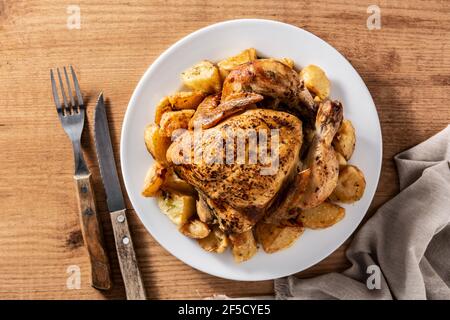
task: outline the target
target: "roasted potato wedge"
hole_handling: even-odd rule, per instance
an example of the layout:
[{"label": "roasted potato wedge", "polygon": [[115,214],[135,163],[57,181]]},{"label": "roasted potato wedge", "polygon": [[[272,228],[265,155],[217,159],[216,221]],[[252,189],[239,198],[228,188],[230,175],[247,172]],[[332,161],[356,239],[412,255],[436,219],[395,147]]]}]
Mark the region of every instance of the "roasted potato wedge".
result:
[{"label": "roasted potato wedge", "polygon": [[181,194],[193,196],[195,197],[197,192],[196,191],[193,186],[192,186],[184,180],[179,177],[172,168],[168,168],[164,181],[164,182],[161,187],[161,189],[171,192],[179,193]]},{"label": "roasted potato wedge", "polygon": [[255,230],[256,236],[257,241],[261,244],[265,252],[269,253],[273,253],[281,250],[287,248],[292,245],[299,236],[303,233],[304,229],[301,225],[294,224],[284,225],[279,225],[263,223],[258,223]]},{"label": "roasted potato wedge", "polygon": [[182,234],[190,238],[197,239],[202,239],[208,236],[210,232],[210,229],[207,224],[197,219],[194,219],[187,222],[183,225],[179,229]]},{"label": "roasted potato wedge", "polygon": [[322,100],[328,97],[330,93],[330,82],[325,73],[321,68],[315,65],[308,65],[300,71],[300,77],[303,81],[308,90],[312,92]]},{"label": "roasted potato wedge", "polygon": [[205,223],[209,224],[213,224],[217,221],[212,210],[208,205],[203,197],[200,195],[198,201],[197,199],[196,206],[197,214],[200,220]]},{"label": "roasted potato wedge", "polygon": [[341,168],[347,165],[347,161],[343,155],[339,152],[335,151],[336,157],[339,163],[339,167]]},{"label": "roasted potato wedge", "polygon": [[167,215],[171,221],[175,223],[179,228],[186,223],[195,213],[195,198],[190,196],[164,191],[163,191],[158,194],[157,201],[158,205],[163,212],[163,213]]},{"label": "roasted potato wedge", "polygon": [[295,64],[293,60],[289,58],[282,58],[277,60],[281,62],[284,64],[293,69],[295,65]]},{"label": "roasted potato wedge", "polygon": [[348,165],[340,169],[337,185],[333,192],[330,196],[330,200],[334,201],[338,201],[346,203],[351,203],[359,200],[363,196],[366,184],[363,172],[355,166],[351,165]]},{"label": "roasted potato wedge", "polygon": [[192,92],[177,92],[174,94],[168,97],[168,99],[171,105],[172,109],[176,110],[189,109],[196,109],[199,104],[201,103],[205,96],[204,92],[198,91],[194,91]]},{"label": "roasted potato wedge", "polygon": [[157,162],[155,162],[149,169],[147,173],[144,181],[144,185],[141,194],[145,197],[151,197],[156,196],[160,188],[164,181],[165,176],[167,171],[162,165]]},{"label": "roasted potato wedge", "polygon": [[200,91],[206,93],[213,93],[221,91],[222,83],[221,78],[217,67],[210,62],[205,60],[195,65],[182,73],[181,76],[183,82],[186,86],[195,91]]},{"label": "roasted potato wedge", "polygon": [[162,134],[167,137],[172,137],[173,132],[179,129],[188,129],[189,122],[196,110],[186,109],[187,110],[174,111],[170,111],[163,114],[160,124]]},{"label": "roasted potato wedge", "polygon": [[350,120],[346,119],[342,121],[342,123],[339,129],[334,138],[332,143],[336,151],[340,153],[344,156],[346,160],[350,159],[354,151],[356,141],[355,130]]},{"label": "roasted potato wedge", "polygon": [[197,240],[200,246],[205,250],[209,252],[222,253],[225,251],[229,244],[229,240],[227,236],[225,234],[218,226],[214,226],[208,236],[202,239]]},{"label": "roasted potato wedge", "polygon": [[318,206],[310,209],[302,210],[296,220],[301,223],[304,227],[314,229],[326,228],[331,226],[342,220],[345,215],[345,209],[335,204],[327,202],[323,202]]},{"label": "roasted potato wedge", "polygon": [[144,134],[144,138],[147,149],[154,159],[162,164],[167,164],[166,153],[171,143],[171,138],[164,135],[163,134],[159,126],[155,124],[149,124],[145,129]]},{"label": "roasted potato wedge", "polygon": [[230,241],[232,245],[232,253],[235,261],[239,263],[246,261],[253,257],[256,253],[258,248],[252,230],[249,230],[243,233],[235,234],[230,235]]},{"label": "roasted potato wedge", "polygon": [[155,116],[155,122],[158,126],[159,125],[163,114],[166,112],[171,111],[173,111],[171,104],[168,97],[164,97],[164,98],[160,100],[160,101],[156,107]]},{"label": "roasted potato wedge", "polygon": [[254,48],[250,48],[245,50],[234,56],[228,58],[221,61],[217,64],[221,78],[224,80],[231,70],[237,66],[257,59],[256,51]]}]

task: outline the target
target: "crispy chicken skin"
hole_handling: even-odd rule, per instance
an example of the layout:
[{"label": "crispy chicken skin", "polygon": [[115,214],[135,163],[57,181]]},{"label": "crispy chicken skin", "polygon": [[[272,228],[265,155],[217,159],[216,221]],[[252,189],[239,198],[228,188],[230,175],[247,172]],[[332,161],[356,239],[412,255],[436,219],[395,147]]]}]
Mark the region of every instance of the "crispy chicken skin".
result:
[{"label": "crispy chicken skin", "polygon": [[229,104],[220,104],[221,94],[214,94],[206,97],[198,107],[194,115],[189,122],[189,128],[192,129],[196,128],[207,129],[217,124],[231,115],[235,114],[239,111],[251,109],[256,107],[255,103],[262,100],[263,96],[259,95],[247,94],[241,97],[240,104],[235,104],[230,108]]},{"label": "crispy chicken skin", "polygon": [[194,129],[195,127],[203,129],[214,126],[215,125],[222,120],[223,115],[217,112],[217,108],[220,103],[220,99],[221,95],[219,92],[218,94],[210,95],[205,98],[198,106],[194,115],[190,120],[189,125],[189,129]]},{"label": "crispy chicken skin", "polygon": [[[192,144],[196,138],[193,131],[186,131],[174,140],[167,152],[167,160],[175,165],[175,169],[180,176],[206,196],[209,200],[208,204],[213,208],[222,226],[226,231],[239,233],[250,229],[264,214],[286,182],[296,173],[299,161],[299,154],[303,139],[302,132],[302,122],[295,116],[284,112],[264,109],[252,109],[231,117],[211,128],[203,131],[203,139]],[[279,129],[278,156],[278,167],[271,163],[275,170],[270,174],[263,174],[263,168],[268,169],[270,165],[261,162],[259,157],[257,163],[251,163],[249,159],[260,152],[260,143],[255,150],[246,138],[245,161],[237,161],[237,145],[235,137],[247,129],[254,129],[257,133],[264,130],[269,133],[271,129]],[[227,162],[224,144],[216,136],[233,139],[235,143],[231,144],[234,161]],[[202,155],[196,159],[195,154],[201,149]],[[270,135],[267,140],[271,141]],[[209,157],[215,155],[214,159]]]},{"label": "crispy chicken skin", "polygon": [[278,106],[279,102],[285,105],[291,110],[297,112],[307,118],[314,118],[316,111],[316,106],[310,93],[305,87],[298,74],[293,69],[278,61],[273,59],[259,59],[241,65],[232,70],[224,80],[220,103],[214,109],[214,113],[210,113],[211,109],[202,108],[197,112],[196,119],[203,129],[209,128],[215,125],[220,121],[231,115],[253,107],[257,103],[265,99],[273,106]]},{"label": "crispy chicken skin", "polygon": [[277,224],[284,221],[294,218],[298,215],[297,209],[302,198],[309,183],[311,172],[310,168],[297,172],[294,176],[292,180],[277,197],[277,198],[268,210],[263,220],[267,223]]}]

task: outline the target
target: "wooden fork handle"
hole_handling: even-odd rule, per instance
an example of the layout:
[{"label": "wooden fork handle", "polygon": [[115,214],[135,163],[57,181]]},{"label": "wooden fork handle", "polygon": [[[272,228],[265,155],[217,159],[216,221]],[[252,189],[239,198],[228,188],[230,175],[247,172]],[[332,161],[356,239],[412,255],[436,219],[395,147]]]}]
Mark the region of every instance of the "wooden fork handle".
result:
[{"label": "wooden fork handle", "polygon": [[125,287],[126,295],[128,300],[146,300],[146,295],[142,278],[138,265],[134,248],[127,221],[126,210],[119,210],[111,213],[111,220],[115,237],[115,240],[119,263]]},{"label": "wooden fork handle", "polygon": [[112,284],[110,273],[110,267],[108,257],[106,253],[101,226],[99,220],[97,213],[94,194],[91,179],[91,174],[79,175],[74,176],[77,192],[80,215],[80,219],[84,243],[87,248],[91,264],[91,285],[96,288],[102,290],[107,290],[111,288]]}]

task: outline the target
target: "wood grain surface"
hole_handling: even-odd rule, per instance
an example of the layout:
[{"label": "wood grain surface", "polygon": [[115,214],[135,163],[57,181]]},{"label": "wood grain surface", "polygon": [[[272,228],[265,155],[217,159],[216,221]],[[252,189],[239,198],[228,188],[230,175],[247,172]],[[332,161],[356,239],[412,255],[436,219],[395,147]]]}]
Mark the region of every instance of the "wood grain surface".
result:
[{"label": "wood grain surface", "polygon": [[[132,92],[143,73],[161,52],[182,37],[200,28],[219,21],[238,18],[262,18],[280,20],[303,28],[326,40],[346,57],[361,75],[373,96],[381,121],[384,149],[381,179],[368,216],[398,192],[397,176],[392,158],[395,154],[424,140],[445,127],[450,121],[450,108],[447,101],[450,97],[450,2],[444,1],[319,1],[240,1],[164,0],[158,1],[0,0],[0,184],[1,204],[0,237],[0,299],[124,299],[125,295],[114,246],[114,241],[92,141],[93,103],[101,89],[108,98],[111,133],[119,169],[119,140],[124,113]],[[73,170],[72,147],[59,122],[51,97],[49,68],[69,64],[76,66],[77,75],[88,104],[87,127],[83,139],[86,160],[93,175],[93,183],[111,262],[114,288],[104,294],[89,286],[89,258],[83,245],[78,216],[77,202],[72,180]],[[154,299],[203,298],[217,293],[232,296],[267,295],[273,292],[273,282],[238,282],[219,279],[194,270],[166,252],[144,229],[127,200],[129,222],[148,297]],[[344,253],[347,243],[326,259],[297,276],[305,277],[344,269],[347,265]],[[381,30],[368,30],[366,23],[368,16],[367,9],[373,3],[381,8]],[[67,29],[68,6],[76,4],[81,8],[81,29]],[[78,265],[81,275],[81,286],[67,286],[67,281],[73,277],[68,270],[76,270]]]}]

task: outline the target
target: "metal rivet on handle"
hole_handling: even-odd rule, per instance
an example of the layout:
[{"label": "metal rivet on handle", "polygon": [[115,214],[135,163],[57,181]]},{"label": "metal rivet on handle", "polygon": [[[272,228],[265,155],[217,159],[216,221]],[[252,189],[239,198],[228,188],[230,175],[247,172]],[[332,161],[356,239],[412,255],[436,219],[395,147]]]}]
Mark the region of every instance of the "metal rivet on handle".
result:
[{"label": "metal rivet on handle", "polygon": [[117,216],[117,221],[121,223],[123,223],[125,220],[125,216],[124,215],[121,215]]},{"label": "metal rivet on handle", "polygon": [[125,235],[122,239],[122,241],[124,245],[128,245],[130,243],[130,239],[126,236]]}]

